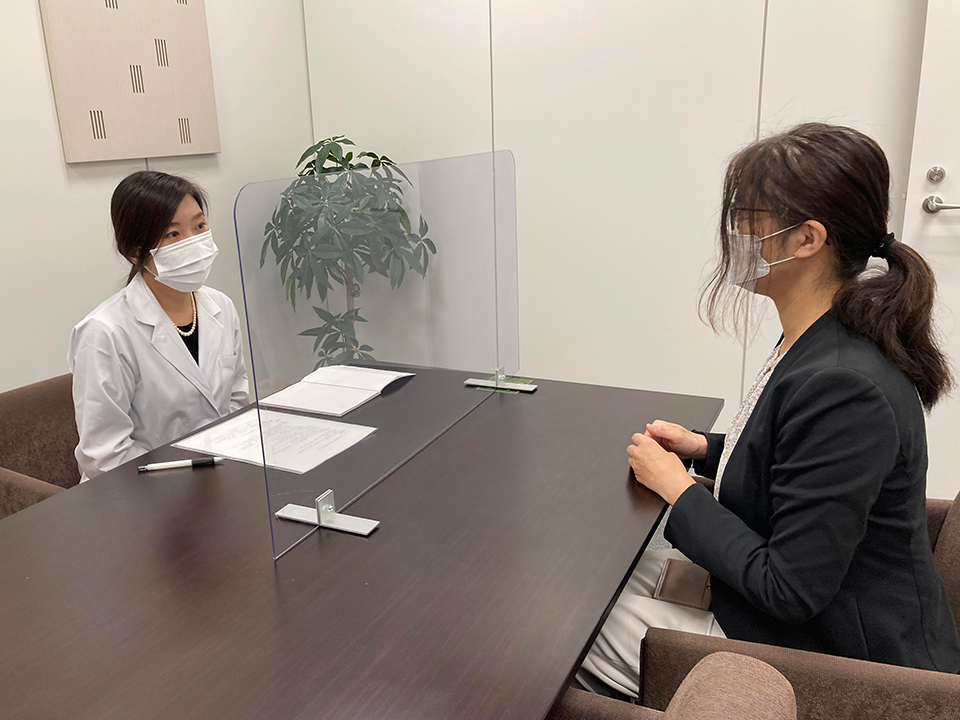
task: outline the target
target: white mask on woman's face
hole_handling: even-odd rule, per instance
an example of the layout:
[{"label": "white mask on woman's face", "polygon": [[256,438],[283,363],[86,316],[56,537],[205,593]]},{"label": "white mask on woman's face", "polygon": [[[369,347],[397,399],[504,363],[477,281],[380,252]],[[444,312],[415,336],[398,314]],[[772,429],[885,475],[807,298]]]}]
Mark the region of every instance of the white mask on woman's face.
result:
[{"label": "white mask on woman's face", "polygon": [[218,253],[218,249],[212,238],[211,229],[178,242],[151,250],[156,268],[154,275],[158,281],[176,290],[183,292],[195,292],[203,286],[208,278],[214,260]]},{"label": "white mask on woman's face", "polygon": [[762,237],[732,233],[728,235],[730,252],[730,265],[728,275],[728,282],[751,292],[755,292],[756,282],[759,278],[768,275],[772,266],[792,260],[795,256],[790,257],[770,263],[763,259],[761,252],[761,241],[799,227],[803,223],[798,223],[793,226],[780,230]]}]

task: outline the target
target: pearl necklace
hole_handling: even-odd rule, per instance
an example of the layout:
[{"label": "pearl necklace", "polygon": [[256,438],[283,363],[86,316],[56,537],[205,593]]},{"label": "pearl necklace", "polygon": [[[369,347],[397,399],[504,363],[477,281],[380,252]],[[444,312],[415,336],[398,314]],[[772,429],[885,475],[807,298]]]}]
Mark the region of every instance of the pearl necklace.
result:
[{"label": "pearl necklace", "polygon": [[197,307],[194,293],[191,293],[193,316],[192,325],[188,331],[183,331],[174,323],[175,328],[182,337],[189,337],[193,335],[197,328]]}]

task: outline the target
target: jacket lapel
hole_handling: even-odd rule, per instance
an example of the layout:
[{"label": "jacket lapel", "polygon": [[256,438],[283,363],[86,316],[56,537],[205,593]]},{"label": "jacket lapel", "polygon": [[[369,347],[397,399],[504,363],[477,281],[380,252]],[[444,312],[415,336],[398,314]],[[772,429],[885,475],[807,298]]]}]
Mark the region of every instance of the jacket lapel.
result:
[{"label": "jacket lapel", "polygon": [[[156,351],[191,383],[215,409],[219,411],[210,387],[197,363],[191,355],[184,342],[178,337],[174,326],[141,276],[137,275],[127,286],[127,295],[135,316],[138,321],[153,327],[151,342]],[[200,318],[199,328],[201,344],[201,361],[203,361],[204,335],[216,333],[218,339],[221,332],[214,329],[219,327],[219,322],[210,315]],[[200,312],[200,303],[198,298],[198,316]]]},{"label": "jacket lapel", "polygon": [[203,289],[196,293],[197,307],[200,326],[199,357],[199,369],[204,377],[215,377],[220,356],[220,350],[223,338],[224,329],[219,317],[221,312],[220,307],[207,296]]}]

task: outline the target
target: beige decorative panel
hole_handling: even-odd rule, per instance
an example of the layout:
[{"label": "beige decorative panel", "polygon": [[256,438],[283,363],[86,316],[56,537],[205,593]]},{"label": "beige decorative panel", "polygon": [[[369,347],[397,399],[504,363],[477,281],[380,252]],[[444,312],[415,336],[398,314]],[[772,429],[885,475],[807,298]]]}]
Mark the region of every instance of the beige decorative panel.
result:
[{"label": "beige decorative panel", "polygon": [[204,4],[203,0],[40,0],[46,47],[55,96],[65,161],[76,162],[215,153],[221,151]]}]

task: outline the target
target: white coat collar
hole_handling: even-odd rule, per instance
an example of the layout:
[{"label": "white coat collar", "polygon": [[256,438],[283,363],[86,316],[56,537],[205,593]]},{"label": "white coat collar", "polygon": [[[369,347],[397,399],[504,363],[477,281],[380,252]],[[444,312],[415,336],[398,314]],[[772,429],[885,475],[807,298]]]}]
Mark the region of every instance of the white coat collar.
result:
[{"label": "white coat collar", "polygon": [[218,356],[223,330],[219,317],[221,310],[204,287],[196,292],[197,307],[200,337],[199,354],[199,364],[193,358],[182,339],[177,336],[175,328],[140,273],[126,286],[126,296],[134,316],[139,322],[153,327],[151,342],[161,356],[169,362],[192,384],[196,387],[218,413],[220,408],[206,379],[218,371]]}]

